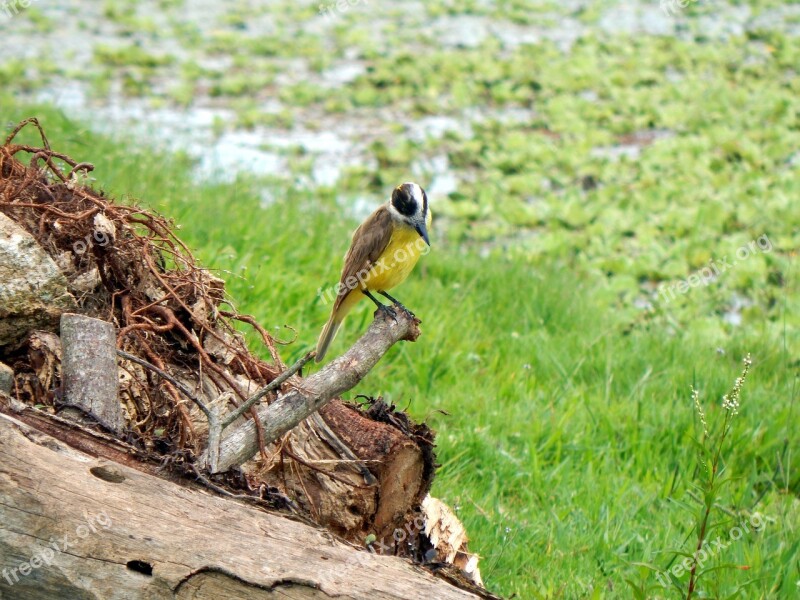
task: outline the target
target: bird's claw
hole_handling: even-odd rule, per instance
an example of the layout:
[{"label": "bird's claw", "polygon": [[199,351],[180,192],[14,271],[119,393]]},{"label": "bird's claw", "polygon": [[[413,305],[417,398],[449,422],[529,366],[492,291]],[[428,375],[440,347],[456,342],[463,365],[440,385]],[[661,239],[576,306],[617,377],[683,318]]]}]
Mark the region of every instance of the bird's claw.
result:
[{"label": "bird's claw", "polygon": [[416,315],[410,310],[401,303],[397,302],[393,305],[402,311],[407,315],[412,318],[416,318]]},{"label": "bird's claw", "polygon": [[397,323],[397,315],[395,310],[393,307],[386,305],[381,305],[376,309],[376,314],[383,313],[392,318]]}]

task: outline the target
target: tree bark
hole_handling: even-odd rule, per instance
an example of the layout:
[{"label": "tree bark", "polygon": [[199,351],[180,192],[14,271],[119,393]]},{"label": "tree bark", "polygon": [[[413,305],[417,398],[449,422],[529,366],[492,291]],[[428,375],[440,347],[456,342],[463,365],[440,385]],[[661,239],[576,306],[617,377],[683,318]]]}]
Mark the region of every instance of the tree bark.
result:
[{"label": "tree bark", "polygon": [[94,458],[7,415],[0,416],[0,598],[20,600],[63,598],[92,600],[282,598],[351,598],[368,599],[431,598],[450,600],[481,597],[454,587],[403,559],[374,555],[339,542],[323,530],[193,488],[170,482],[108,460]]}]

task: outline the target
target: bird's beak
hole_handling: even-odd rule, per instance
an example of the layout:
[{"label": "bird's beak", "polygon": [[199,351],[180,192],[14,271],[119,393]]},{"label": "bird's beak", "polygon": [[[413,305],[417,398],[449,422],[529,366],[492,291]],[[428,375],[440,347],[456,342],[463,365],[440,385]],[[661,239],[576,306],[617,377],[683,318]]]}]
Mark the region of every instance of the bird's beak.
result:
[{"label": "bird's beak", "polygon": [[426,225],[424,221],[415,225],[415,228],[418,234],[421,236],[428,246],[430,246],[430,243]]}]

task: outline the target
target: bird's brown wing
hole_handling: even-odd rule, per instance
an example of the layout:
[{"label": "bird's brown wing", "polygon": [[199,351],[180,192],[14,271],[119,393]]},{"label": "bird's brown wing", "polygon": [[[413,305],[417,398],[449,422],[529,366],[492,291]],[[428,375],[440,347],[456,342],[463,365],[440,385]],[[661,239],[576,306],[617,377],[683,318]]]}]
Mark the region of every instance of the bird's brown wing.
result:
[{"label": "bird's brown wing", "polygon": [[358,289],[358,283],[354,288],[346,284],[347,279],[353,277],[358,279],[360,273],[362,279],[378,259],[388,245],[392,235],[391,218],[388,208],[384,205],[371,214],[354,232],[350,248],[345,257],[344,265],[340,281],[340,290],[335,302],[333,311],[336,311],[346,296],[354,289]]}]

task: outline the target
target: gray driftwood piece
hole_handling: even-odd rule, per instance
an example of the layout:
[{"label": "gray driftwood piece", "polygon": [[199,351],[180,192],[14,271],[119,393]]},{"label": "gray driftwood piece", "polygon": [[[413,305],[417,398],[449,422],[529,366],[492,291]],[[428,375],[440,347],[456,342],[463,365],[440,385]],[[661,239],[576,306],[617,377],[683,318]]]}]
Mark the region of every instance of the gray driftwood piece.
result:
[{"label": "gray driftwood piece", "polygon": [[95,318],[65,312],[61,317],[61,338],[63,350],[62,365],[63,391],[63,401],[65,405],[77,407],[94,418],[105,427],[119,435],[123,431],[124,419],[120,402],[118,398],[118,376],[116,358],[116,333],[113,324]]},{"label": "gray driftwood piece", "polygon": [[400,558],[374,555],[337,541],[323,530],[228,499],[177,484],[108,460],[94,458],[8,415],[0,414],[0,597],[4,600],[51,600],[55,598],[90,600],[142,600],[183,599],[206,600],[335,598],[374,600],[423,598],[462,600],[479,597],[457,588]]},{"label": "gray driftwood piece", "polygon": [[[367,331],[345,354],[330,363],[316,373],[301,380],[302,387],[286,393],[267,406],[258,407],[257,413],[263,431],[264,443],[270,443],[292,429],[304,419],[327,404],[331,399],[352,388],[370,371],[392,345],[401,340],[415,341],[419,334],[419,321],[413,315],[398,309],[395,317],[379,311]],[[232,425],[223,432],[216,472],[223,472],[248,460],[258,451],[257,429],[252,419],[238,426]],[[207,464],[207,453],[200,464]]]}]

